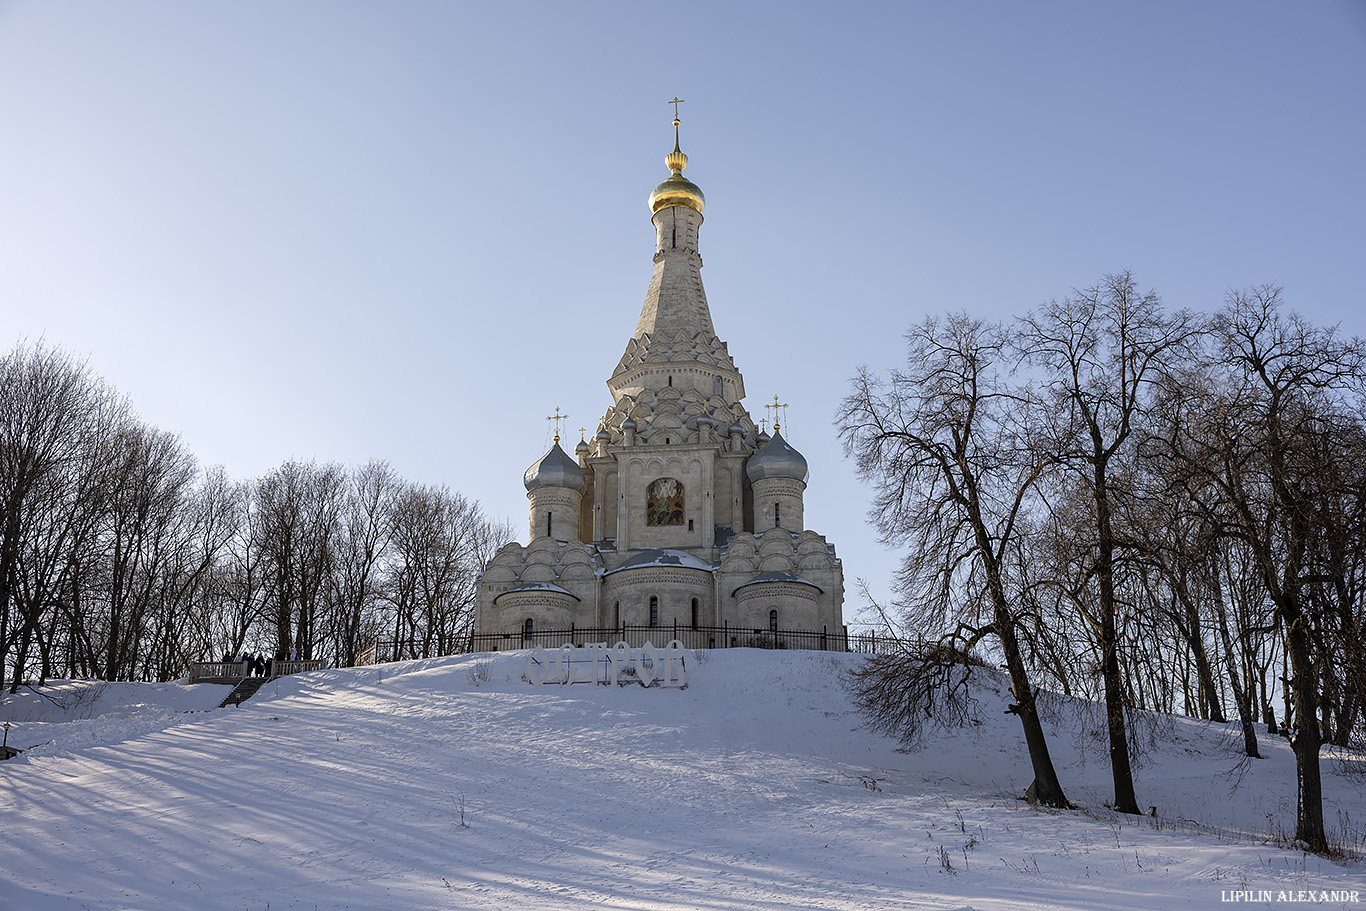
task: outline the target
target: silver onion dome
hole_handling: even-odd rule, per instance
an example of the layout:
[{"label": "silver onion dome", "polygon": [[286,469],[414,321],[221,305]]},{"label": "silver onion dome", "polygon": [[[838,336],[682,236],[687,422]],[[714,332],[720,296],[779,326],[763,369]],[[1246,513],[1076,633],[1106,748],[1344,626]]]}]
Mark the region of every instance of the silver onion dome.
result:
[{"label": "silver onion dome", "polygon": [[585,478],[582,468],[562,449],[557,441],[543,457],[526,470],[524,477],[524,485],[528,491],[545,487],[557,487],[582,490]]},{"label": "silver onion dome", "polygon": [[750,457],[746,471],[751,482],[768,478],[789,478],[805,481],[808,476],[808,467],[806,459],[775,430],[773,437],[763,450]]}]

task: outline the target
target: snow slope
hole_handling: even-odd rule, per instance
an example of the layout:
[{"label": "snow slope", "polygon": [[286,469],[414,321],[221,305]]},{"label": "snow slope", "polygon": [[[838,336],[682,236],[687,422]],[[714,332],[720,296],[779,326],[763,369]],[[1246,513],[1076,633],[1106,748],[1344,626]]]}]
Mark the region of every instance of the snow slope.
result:
[{"label": "snow slope", "polygon": [[[1335,864],[1266,843],[1272,828],[1293,830],[1294,762],[1284,741],[1263,737],[1267,760],[1241,764],[1231,726],[1155,718],[1144,725],[1145,759],[1138,769],[1139,800],[1158,807],[1157,819],[1118,818],[1103,808],[1110,786],[1097,721],[1089,705],[1054,699],[1051,743],[1064,785],[1081,810],[1043,813],[1016,799],[1030,781],[1017,719],[1005,713],[1000,681],[982,674],[976,725],[936,736],[930,746],[908,753],[862,727],[838,681],[857,656],[734,649],[689,655],[687,689],[530,685],[522,679],[527,653],[471,656],[317,673],[274,681],[241,708],[188,712],[220,701],[222,687],[112,685],[83,720],[60,721],[29,697],[0,706],[0,718],[12,718],[11,745],[41,744],[0,766],[0,909],[35,909],[604,909],[764,911],[783,909],[1129,909],[1226,907],[1234,891],[1269,890],[1272,905],[1303,890],[1358,890],[1314,907],[1359,909],[1366,900],[1366,865]],[[1328,824],[1359,843],[1366,807],[1362,783],[1324,759]]]}]

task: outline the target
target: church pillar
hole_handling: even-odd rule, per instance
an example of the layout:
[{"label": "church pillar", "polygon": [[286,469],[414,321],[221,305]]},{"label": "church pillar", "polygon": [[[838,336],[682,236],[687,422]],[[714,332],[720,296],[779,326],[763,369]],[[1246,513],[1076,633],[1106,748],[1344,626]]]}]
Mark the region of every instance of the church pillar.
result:
[{"label": "church pillar", "polygon": [[624,551],[630,548],[631,544],[630,524],[632,503],[628,497],[627,492],[634,489],[635,480],[632,461],[619,458],[617,516],[616,531],[617,551]]}]

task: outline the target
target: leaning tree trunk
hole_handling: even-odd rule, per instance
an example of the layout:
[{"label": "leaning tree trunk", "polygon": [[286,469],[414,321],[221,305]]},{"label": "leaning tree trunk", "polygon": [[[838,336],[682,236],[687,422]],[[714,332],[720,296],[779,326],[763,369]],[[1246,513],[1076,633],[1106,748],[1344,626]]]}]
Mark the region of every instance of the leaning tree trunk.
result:
[{"label": "leaning tree trunk", "polygon": [[1015,619],[1009,608],[997,563],[978,512],[972,509],[976,537],[984,559],[988,587],[993,603],[994,626],[1001,643],[1016,703],[1011,710],[1020,717],[1034,774],[1034,781],[1030,789],[1036,801],[1050,807],[1063,808],[1070,807],[1053,764],[1037,709],[1034,691],[1031,685],[1016,633]]},{"label": "leaning tree trunk", "polygon": [[999,607],[995,610],[996,624],[1001,641],[1016,703],[1012,710],[1020,717],[1035,778],[1030,789],[1036,801],[1050,807],[1063,808],[1070,806],[1056,773],[1037,711],[1036,701],[1020,651],[1012,617]]},{"label": "leaning tree trunk", "polygon": [[1206,718],[1212,721],[1222,723],[1227,721],[1204,640],[1204,633],[1197,608],[1182,582],[1177,596],[1183,610],[1184,621],[1177,627],[1184,637],[1191,652]]},{"label": "leaning tree trunk", "polygon": [[1216,560],[1211,566],[1211,578],[1217,622],[1223,648],[1225,662],[1243,734],[1245,755],[1254,758],[1260,758],[1254,722],[1251,713],[1252,694],[1243,688],[1231,635],[1229,631],[1220,571]]}]

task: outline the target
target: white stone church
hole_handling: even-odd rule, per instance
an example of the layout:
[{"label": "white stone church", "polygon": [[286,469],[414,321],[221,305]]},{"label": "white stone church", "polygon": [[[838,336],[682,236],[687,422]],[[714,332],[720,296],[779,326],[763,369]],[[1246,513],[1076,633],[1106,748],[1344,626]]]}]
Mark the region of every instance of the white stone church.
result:
[{"label": "white stone church", "polygon": [[698,237],[704,204],[703,191],[681,174],[689,159],[679,148],[675,118],[676,144],[665,163],[672,173],[648,197],[657,237],[653,272],[637,326],[607,384],[613,399],[591,440],[579,440],[573,458],[556,444],[523,475],[530,502],[530,544],[509,543],[491,560],[478,583],[475,628],[480,648],[521,647],[533,634],[555,630],[596,630],[604,639],[633,627],[663,627],[656,642],[678,635],[689,648],[761,644],[843,649],[843,569],[832,544],[807,527],[803,504],[808,475],[806,459],[781,436],[781,424],[775,420],[772,437],[757,425],[744,406],[745,384],[726,346],[716,335],[702,281]]}]

